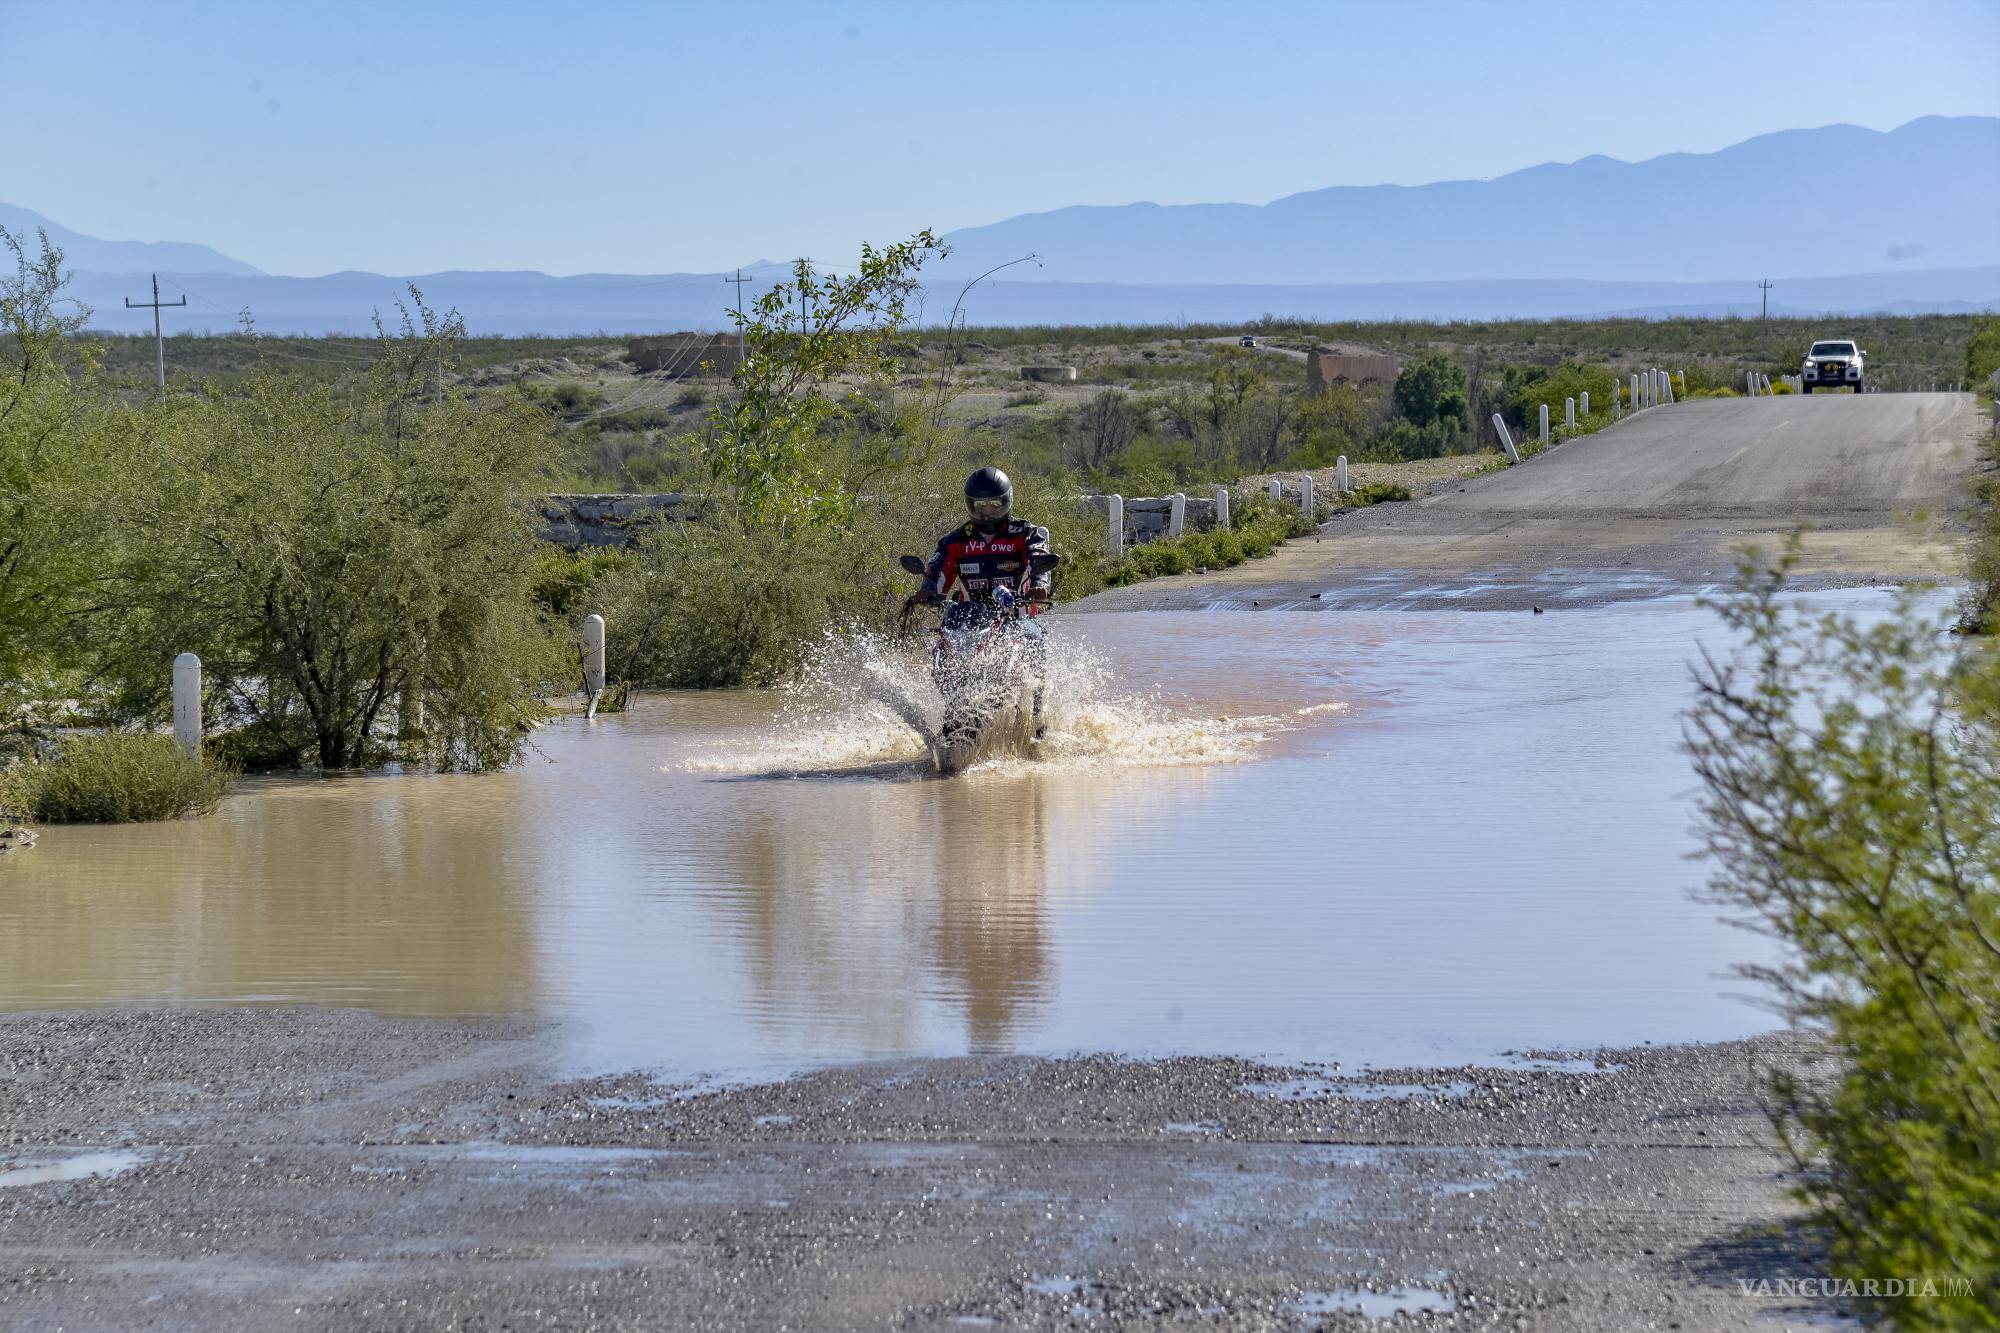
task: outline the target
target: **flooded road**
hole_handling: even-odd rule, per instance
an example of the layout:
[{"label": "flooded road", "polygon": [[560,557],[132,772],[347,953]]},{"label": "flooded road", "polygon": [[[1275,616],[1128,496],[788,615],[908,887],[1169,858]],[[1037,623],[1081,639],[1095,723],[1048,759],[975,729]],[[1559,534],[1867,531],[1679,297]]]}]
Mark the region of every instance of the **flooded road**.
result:
[{"label": "flooded road", "polygon": [[[1529,1048],[1736,1037],[1776,1026],[1728,972],[1764,946],[1687,898],[1703,871],[1688,861],[1691,775],[1675,744],[1696,640],[1720,640],[1712,614],[1681,598],[1538,616],[1478,612],[1113,614],[1065,616],[1059,634],[1074,644],[1046,760],[998,762],[948,782],[923,775],[917,736],[895,720],[899,684],[871,663],[830,661],[795,693],[651,694],[625,714],[546,728],[538,756],[506,775],[246,780],[215,817],[164,825],[50,828],[37,851],[0,862],[0,1008],[46,1009],[148,1001],[329,1003],[418,1015],[532,1013],[559,1018],[577,1066],[750,1073],[877,1056],[994,1052],[1228,1053],[1347,1064],[1436,1064]],[[1884,593],[1815,594],[1817,604],[1887,607]]]}]

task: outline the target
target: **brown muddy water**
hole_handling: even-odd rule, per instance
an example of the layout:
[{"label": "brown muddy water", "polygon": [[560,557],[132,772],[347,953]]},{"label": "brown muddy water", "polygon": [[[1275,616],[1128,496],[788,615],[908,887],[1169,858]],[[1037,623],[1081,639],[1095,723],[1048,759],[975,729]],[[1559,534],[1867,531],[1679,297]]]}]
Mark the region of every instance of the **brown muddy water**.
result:
[{"label": "brown muddy water", "polygon": [[[1692,900],[1691,772],[1676,747],[1696,640],[1721,640],[1712,614],[1681,598],[1543,615],[1468,612],[1087,614],[1062,617],[1049,755],[993,762],[951,781],[925,775],[919,737],[898,717],[922,713],[922,681],[882,652],[838,644],[795,691],[647,695],[625,714],[547,727],[535,758],[507,774],[245,780],[214,817],[161,825],[50,828],[37,849],[0,861],[0,1008],[46,1009],[140,1002],[353,1004],[395,1014],[541,1013],[559,1019],[578,1067],[762,1073],[843,1059],[972,1051],[1214,1053],[1380,1065],[1436,1064],[1532,1048],[1735,1037],[1775,1026],[1729,972],[1765,947]],[[1887,605],[1883,593],[1816,595],[1852,609]]]}]

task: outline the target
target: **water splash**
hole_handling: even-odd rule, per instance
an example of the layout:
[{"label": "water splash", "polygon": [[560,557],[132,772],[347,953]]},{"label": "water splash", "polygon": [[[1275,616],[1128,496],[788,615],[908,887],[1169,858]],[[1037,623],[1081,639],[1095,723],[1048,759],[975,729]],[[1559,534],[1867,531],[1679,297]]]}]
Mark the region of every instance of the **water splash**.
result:
[{"label": "water splash", "polygon": [[[912,776],[930,771],[932,747],[942,727],[942,700],[932,682],[924,650],[871,633],[830,631],[814,646],[796,680],[780,690],[780,707],[767,733],[753,740],[731,739],[685,765],[690,770],[787,776],[862,772]],[[1200,718],[1175,708],[1158,695],[1120,689],[1108,660],[1096,649],[1059,629],[1049,634],[1044,708],[1045,738],[1028,753],[997,754],[973,767],[971,774],[1018,772],[1030,767],[1213,764],[1247,759],[1268,735],[1287,726],[1280,717]]]}]

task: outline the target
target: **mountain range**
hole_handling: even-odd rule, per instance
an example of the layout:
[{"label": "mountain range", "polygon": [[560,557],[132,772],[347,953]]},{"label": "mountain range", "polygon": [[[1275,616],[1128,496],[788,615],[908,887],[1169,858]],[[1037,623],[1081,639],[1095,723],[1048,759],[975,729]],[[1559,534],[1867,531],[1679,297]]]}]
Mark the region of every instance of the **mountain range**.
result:
[{"label": "mountain range", "polygon": [[[926,274],[925,312],[938,323],[965,281],[993,266],[1031,253],[1038,258],[978,287],[966,304],[970,323],[1229,322],[1260,316],[1421,319],[1750,313],[1758,308],[1757,279],[1777,276],[1772,313],[2000,310],[2000,118],[1927,116],[1886,133],[1845,125],[1764,135],[1712,154],[1673,154],[1630,163],[1599,156],[1530,168],[1487,180],[1407,186],[1331,187],[1264,204],[1080,206],[1013,218],[948,234],[953,253]],[[460,271],[399,277],[348,271],[315,278],[275,277],[202,244],[107,241],[73,232],[19,207],[0,204],[0,225],[20,234],[43,226],[77,275],[71,293],[94,308],[93,327],[134,331],[151,326],[150,312],[125,310],[122,297],[146,295],[146,273],[161,273],[163,293],[191,302],[168,317],[175,330],[229,331],[246,307],[264,332],[358,334],[413,281],[435,307],[457,307],[473,333],[612,333],[726,327],[735,294],[715,272],[651,275]],[[746,265],[759,289],[783,276],[780,265]]]}]

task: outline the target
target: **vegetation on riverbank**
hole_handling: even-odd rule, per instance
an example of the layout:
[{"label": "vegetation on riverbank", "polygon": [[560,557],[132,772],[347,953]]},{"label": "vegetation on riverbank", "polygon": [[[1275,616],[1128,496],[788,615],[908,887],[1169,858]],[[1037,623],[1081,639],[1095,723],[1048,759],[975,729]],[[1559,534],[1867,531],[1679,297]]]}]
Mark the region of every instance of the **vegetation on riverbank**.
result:
[{"label": "vegetation on riverbank", "polygon": [[1295,505],[1280,505],[1260,497],[1245,504],[1233,517],[1231,528],[1188,532],[1176,539],[1160,539],[1132,548],[1102,572],[1104,586],[1124,586],[1158,577],[1230,567],[1268,555],[1287,539],[1312,533],[1316,525]]},{"label": "vegetation on riverbank", "polygon": [[212,811],[225,795],[234,775],[228,766],[212,758],[184,753],[168,735],[111,732],[66,736],[47,750],[0,769],[0,819],[13,818],[42,823],[115,823],[169,819]]},{"label": "vegetation on riverbank", "polygon": [[1779,601],[1790,560],[1748,568],[1721,613],[1749,644],[1735,661],[1706,663],[1698,675],[1700,698],[1689,719],[1689,749],[1706,791],[1700,803],[1716,899],[1788,946],[1784,962],[1752,972],[1771,986],[1794,1022],[1824,1032],[1842,1061],[1840,1077],[1824,1086],[1782,1076],[1773,1081],[1774,1119],[1839,1277],[1964,1279],[1970,1295],[1869,1302],[1868,1315],[1907,1330],[2000,1327],[2000,658],[1984,640],[1947,637],[1912,595],[1879,624],[1808,612]]}]

